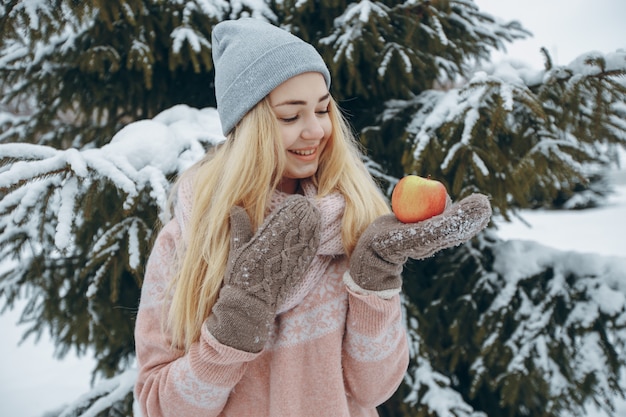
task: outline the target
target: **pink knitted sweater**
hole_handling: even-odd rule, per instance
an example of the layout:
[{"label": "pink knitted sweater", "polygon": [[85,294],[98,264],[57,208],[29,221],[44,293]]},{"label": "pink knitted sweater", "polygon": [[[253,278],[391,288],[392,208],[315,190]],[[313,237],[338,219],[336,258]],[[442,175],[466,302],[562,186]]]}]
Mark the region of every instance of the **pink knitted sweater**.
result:
[{"label": "pink knitted sweater", "polygon": [[[341,244],[340,225],[344,207],[343,197],[336,193],[317,201],[322,217],[323,228],[320,248],[300,288],[296,288],[276,318],[272,335],[263,350],[256,354],[240,351],[221,344],[203,327],[200,338],[187,353],[170,348],[169,337],[162,330],[163,309],[169,301],[165,294],[169,284],[171,265],[175,247],[183,239],[186,220],[185,210],[177,210],[175,218],[164,227],[158,236],[147,266],[135,331],[139,375],[134,394],[145,417],[175,416],[298,417],[346,417],[377,416],[376,408],[393,394],[402,380],[408,365],[407,339],[402,319],[399,295],[384,299],[374,294],[364,295],[348,289],[342,279],[349,265]],[[311,183],[304,183],[305,196],[314,198],[316,191]],[[286,196],[277,194],[271,203],[274,208]]]}]

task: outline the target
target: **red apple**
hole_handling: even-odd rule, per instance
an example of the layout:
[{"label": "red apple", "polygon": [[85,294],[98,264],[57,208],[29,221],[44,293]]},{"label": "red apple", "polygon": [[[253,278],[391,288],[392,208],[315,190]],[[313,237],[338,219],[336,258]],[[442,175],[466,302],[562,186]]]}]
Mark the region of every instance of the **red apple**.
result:
[{"label": "red apple", "polygon": [[409,175],[402,178],[396,185],[392,193],[391,203],[393,212],[398,220],[404,223],[412,223],[424,220],[442,213],[446,207],[447,197],[447,191],[444,185],[439,181],[414,175]]}]

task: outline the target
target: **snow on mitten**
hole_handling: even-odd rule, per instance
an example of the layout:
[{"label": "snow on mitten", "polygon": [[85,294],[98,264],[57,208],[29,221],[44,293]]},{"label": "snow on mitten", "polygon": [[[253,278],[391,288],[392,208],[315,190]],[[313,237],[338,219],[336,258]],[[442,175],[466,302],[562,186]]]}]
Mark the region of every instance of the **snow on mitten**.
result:
[{"label": "snow on mitten", "polygon": [[315,255],[319,246],[321,217],[320,212],[303,196],[295,195],[287,198],[282,206],[268,216],[257,232],[253,235],[250,220],[245,210],[240,207],[234,207],[230,212],[231,232],[231,246],[223,287],[207,321],[208,330],[220,343],[243,351],[254,352],[261,351],[268,337],[276,312],[276,308],[304,275]]},{"label": "snow on mitten", "polygon": [[[357,287],[366,291],[389,295],[397,293],[402,286],[401,275],[402,269],[408,258],[419,259],[430,257],[440,250],[458,245],[469,240],[488,225],[491,214],[491,208],[487,197],[481,194],[473,194],[449,206],[441,214],[420,222],[412,223],[402,223],[392,214],[382,216],[375,220],[365,231],[360,238],[350,260],[350,269],[349,276]],[[349,287],[352,283],[348,280]]]}]

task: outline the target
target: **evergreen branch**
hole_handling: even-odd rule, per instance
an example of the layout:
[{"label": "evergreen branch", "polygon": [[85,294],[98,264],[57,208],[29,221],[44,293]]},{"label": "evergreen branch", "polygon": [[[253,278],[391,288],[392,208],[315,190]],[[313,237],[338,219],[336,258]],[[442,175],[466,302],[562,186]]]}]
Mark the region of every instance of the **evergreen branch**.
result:
[{"label": "evergreen branch", "polygon": [[130,369],[112,378],[100,382],[91,390],[87,393],[81,396],[72,403],[61,410],[59,417],[94,417],[99,416],[106,410],[117,408],[115,403],[122,403],[132,401],[132,395],[135,382],[137,378],[137,369]]},{"label": "evergreen branch", "polygon": [[[626,345],[626,299],[616,284],[624,279],[624,264],[619,258],[588,259],[582,254],[556,251],[531,242],[501,241],[490,231],[476,241],[458,248],[451,257],[442,257],[416,263],[405,269],[405,280],[414,284],[405,289],[412,310],[406,313],[414,321],[410,328],[419,330],[412,358],[427,358],[428,364],[434,370],[444,369],[453,380],[446,383],[463,394],[463,399],[474,404],[477,399],[494,395],[497,404],[483,404],[481,410],[490,415],[542,414],[555,415],[570,412],[575,415],[582,411],[587,399],[597,400],[601,408],[610,411],[614,395],[623,395],[625,389],[619,385],[620,372],[626,364],[620,353]],[[413,379],[414,392],[424,393],[422,386]],[[524,258],[524,268],[516,266]],[[472,256],[476,249],[484,254]],[[528,265],[527,259],[536,260]]]},{"label": "evergreen branch", "polygon": [[[574,265],[566,257],[582,255],[564,253],[559,256],[545,256],[546,260],[553,259],[545,272],[538,272],[538,276],[529,271],[527,275],[512,275],[497,259],[506,258],[506,251],[512,250],[523,253],[535,250],[546,251],[546,248],[532,247],[530,243],[510,242],[495,247],[496,257],[495,270],[504,274],[499,276],[506,286],[495,291],[496,296],[481,320],[480,326],[490,326],[488,317],[493,316],[494,333],[485,334],[482,357],[500,361],[505,358],[506,368],[490,362],[484,364],[492,369],[489,377],[494,387],[502,385],[515,388],[507,393],[511,405],[520,404],[513,393],[526,389],[520,384],[528,384],[528,377],[517,380],[511,369],[532,378],[534,370],[541,369],[542,373],[561,380],[564,385],[550,385],[551,397],[559,400],[552,407],[571,409],[571,397],[590,376],[606,373],[606,367],[594,369],[588,365],[599,361],[589,361],[587,354],[590,348],[608,356],[612,362],[617,358],[613,346],[625,343],[618,330],[624,326],[619,324],[626,308],[625,303],[607,305],[602,302],[613,291],[599,276],[586,276],[587,272],[579,266],[575,273],[569,265]],[[611,402],[612,393],[619,390],[619,371],[609,374],[606,380],[608,386],[601,386],[603,378],[596,378],[597,387],[607,401]],[[611,342],[596,340],[597,334],[597,321],[611,322]],[[500,328],[503,310],[510,314],[516,324],[514,328]],[[575,359],[571,364],[561,362],[554,354]],[[496,365],[503,373],[494,379],[493,370]],[[476,364],[475,371],[488,371]],[[582,348],[581,343],[592,343],[586,348]],[[585,399],[579,399],[577,405],[582,406]],[[587,265],[582,260],[575,265]],[[584,361],[588,366],[579,366]],[[608,268],[620,268],[616,265]],[[537,292],[537,286],[543,289]],[[519,245],[526,245],[522,250]],[[607,266],[611,264],[607,258]],[[546,266],[538,266],[540,270]]]}]

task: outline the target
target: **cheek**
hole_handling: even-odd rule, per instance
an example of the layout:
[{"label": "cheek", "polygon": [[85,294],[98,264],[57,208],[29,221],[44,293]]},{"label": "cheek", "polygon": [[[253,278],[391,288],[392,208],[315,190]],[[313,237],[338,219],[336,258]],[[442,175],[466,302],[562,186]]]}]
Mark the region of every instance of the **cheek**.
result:
[{"label": "cheek", "polygon": [[331,122],[330,117],[327,116],[324,120],[322,124],[323,129],[326,137],[330,136],[332,132],[332,120]]},{"label": "cheek", "polygon": [[286,149],[290,147],[297,141],[298,137],[298,131],[291,126],[286,126],[284,125],[280,127],[280,132],[283,144]]},{"label": "cheek", "polygon": [[332,133],[332,123],[330,120],[330,118],[326,118],[321,124],[322,128],[324,132],[324,141],[327,142]]},{"label": "cheek", "polygon": [[324,128],[326,140],[332,136],[333,130],[333,125],[329,118]]}]

